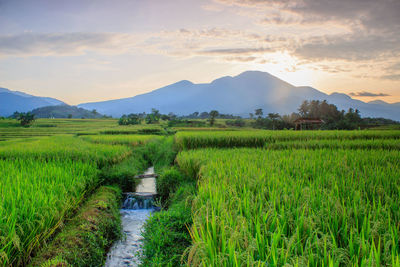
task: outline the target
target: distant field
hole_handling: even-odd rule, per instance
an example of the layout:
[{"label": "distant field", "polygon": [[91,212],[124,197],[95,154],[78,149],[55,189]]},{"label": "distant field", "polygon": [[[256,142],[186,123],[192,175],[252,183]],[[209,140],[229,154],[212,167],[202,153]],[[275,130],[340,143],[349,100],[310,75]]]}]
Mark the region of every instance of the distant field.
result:
[{"label": "distant field", "polygon": [[116,119],[37,119],[31,127],[21,127],[19,123],[15,120],[5,119],[7,120],[0,120],[0,141],[18,138],[26,138],[47,136],[71,134],[71,135],[104,134],[154,134],[165,133],[163,131],[162,125],[146,125],[124,126],[119,126]]},{"label": "distant field", "polygon": [[261,130],[257,130],[247,131],[229,131],[205,132],[201,131],[185,132],[178,132],[175,136],[176,145],[181,149],[192,149],[210,147],[222,148],[237,147],[262,147],[279,142],[289,141],[300,144],[304,141],[312,140],[315,142],[319,142],[319,140],[367,140],[390,139],[394,139],[394,141],[400,139],[400,131],[393,130],[381,131],[373,130],[351,131],[283,131]]},{"label": "distant field", "polygon": [[114,145],[118,144],[125,145],[133,145],[133,146],[145,144],[152,140],[163,138],[161,136],[149,135],[133,135],[125,134],[123,135],[86,135],[79,137],[82,139],[93,143],[100,144],[110,144]]}]

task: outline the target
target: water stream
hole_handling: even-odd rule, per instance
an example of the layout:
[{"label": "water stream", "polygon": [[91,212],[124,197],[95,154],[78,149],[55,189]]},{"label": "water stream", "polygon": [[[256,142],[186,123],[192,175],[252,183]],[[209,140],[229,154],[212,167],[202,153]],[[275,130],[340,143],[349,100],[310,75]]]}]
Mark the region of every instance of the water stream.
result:
[{"label": "water stream", "polygon": [[[156,180],[153,176],[152,178],[146,178],[140,179],[140,182],[136,188],[136,192],[126,193],[124,195],[124,200],[122,209],[120,211],[122,223],[122,227],[124,238],[116,242],[109,251],[105,265],[105,267],[128,266],[138,266],[140,263],[139,258],[142,250],[141,245],[143,238],[141,234],[142,228],[146,220],[154,210],[153,205],[153,197],[156,193]],[[150,175],[154,174],[154,169],[152,166],[143,174]]]}]

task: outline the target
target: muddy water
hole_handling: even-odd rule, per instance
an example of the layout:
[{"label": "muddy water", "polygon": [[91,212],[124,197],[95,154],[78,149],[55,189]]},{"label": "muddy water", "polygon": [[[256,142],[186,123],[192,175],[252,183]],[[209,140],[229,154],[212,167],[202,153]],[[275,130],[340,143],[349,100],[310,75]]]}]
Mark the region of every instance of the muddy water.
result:
[{"label": "muddy water", "polygon": [[[124,238],[113,245],[108,254],[105,266],[107,267],[122,266],[139,266],[140,262],[139,260],[142,250],[141,246],[143,238],[141,234],[144,223],[150,215],[153,210],[152,201],[152,195],[156,194],[156,185],[155,178],[143,178],[136,188],[136,192],[125,194],[125,198],[123,208],[120,210],[122,223],[122,227]],[[154,168],[150,167],[144,174],[154,174]]]}]

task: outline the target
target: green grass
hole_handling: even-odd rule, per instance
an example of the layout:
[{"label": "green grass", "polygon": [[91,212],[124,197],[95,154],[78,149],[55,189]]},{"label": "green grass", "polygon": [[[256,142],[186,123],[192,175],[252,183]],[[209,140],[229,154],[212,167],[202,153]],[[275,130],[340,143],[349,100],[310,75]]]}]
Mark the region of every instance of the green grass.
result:
[{"label": "green grass", "polygon": [[88,161],[92,161],[97,163],[99,167],[120,161],[131,153],[131,149],[125,146],[119,145],[93,144],[85,141],[77,137],[67,136],[55,136],[51,137],[39,138],[26,142],[10,142],[6,145],[0,145],[0,159],[8,159],[6,158],[21,159],[33,158],[40,159],[60,159],[58,160],[68,159]]},{"label": "green grass", "polygon": [[95,164],[88,162],[74,161],[69,159],[44,161],[30,158],[0,160],[0,207],[0,265],[20,265],[28,260],[30,253],[49,237],[60,224],[68,212],[77,207],[86,192],[91,190],[97,183],[97,169]]},{"label": "green grass", "polygon": [[54,239],[47,245],[43,249],[30,263],[31,266],[102,266],[105,261],[105,255],[112,242],[121,237],[120,228],[121,228],[119,211],[120,203],[121,191],[118,187],[104,186],[98,189],[83,205],[79,211]]},{"label": "green grass", "polygon": [[319,140],[355,140],[396,139],[400,139],[400,131],[376,131],[372,130],[354,131],[283,131],[260,130],[256,131],[218,131],[212,132],[206,131],[198,132],[178,132],[175,136],[175,141],[177,146],[180,150],[213,147],[220,148],[243,147],[262,147],[266,144],[285,141],[296,141]]},{"label": "green grass", "polygon": [[287,141],[271,143],[266,143],[265,147],[269,149],[319,149],[323,148],[336,149],[375,149],[396,150],[400,150],[400,139],[370,139],[364,140],[360,139],[350,140],[323,140],[291,141]]},{"label": "green grass", "polygon": [[188,256],[189,265],[202,266],[282,266],[286,264],[297,266],[398,266],[400,262],[400,231],[399,227],[400,215],[400,152],[396,150],[344,150],[340,149],[298,150],[233,149],[227,150],[208,149],[181,152],[176,159],[182,171],[192,175],[197,170],[200,174],[198,193],[192,209],[194,222],[191,231],[193,243]]},{"label": "green grass", "polygon": [[161,136],[147,135],[89,135],[85,136],[81,136],[82,139],[93,143],[100,144],[107,144],[116,145],[114,144],[129,145],[133,146],[142,145],[147,143],[150,141],[163,138]]}]

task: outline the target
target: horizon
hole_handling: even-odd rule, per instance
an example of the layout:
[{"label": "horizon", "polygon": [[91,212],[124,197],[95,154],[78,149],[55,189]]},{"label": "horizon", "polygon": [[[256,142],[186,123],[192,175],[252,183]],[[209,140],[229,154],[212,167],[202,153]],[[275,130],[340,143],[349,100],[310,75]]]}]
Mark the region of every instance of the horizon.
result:
[{"label": "horizon", "polygon": [[[285,82],[284,80],[267,72],[260,71],[256,70],[248,70],[232,76],[229,75],[220,77],[208,82],[196,83],[189,80],[183,79],[163,86],[159,88],[152,89],[146,92],[138,94],[133,96],[129,96],[121,98],[117,98],[113,99],[112,98],[98,101],[95,101],[83,102],[75,104],[71,104],[67,102],[62,99],[56,99],[61,101],[70,106],[77,106],[83,104],[95,103],[99,102],[117,100],[125,98],[132,98],[139,95],[146,94],[151,92],[156,91],[165,87],[179,83],[185,81],[189,82],[195,85],[202,84],[209,84],[221,78],[230,77],[232,78],[240,75],[247,72],[260,72],[271,75]],[[389,102],[385,101],[378,97],[373,100],[371,100],[367,101],[362,99],[358,99],[353,96],[349,94],[346,94],[348,97],[362,101],[366,103],[372,102],[375,101],[382,101],[389,104],[395,104],[400,103],[400,102]],[[338,94],[344,94],[346,93],[338,92],[335,91],[330,93],[326,93],[327,95]],[[0,85],[0,88],[7,89],[13,91],[15,91],[25,93],[24,91],[15,90],[9,89],[11,88],[6,88]],[[41,97],[52,97],[50,96],[46,96],[34,95],[32,96]],[[295,86],[298,87],[309,87],[306,85],[301,85],[299,86]],[[324,93],[323,91],[318,89],[319,88],[313,88]]]},{"label": "horizon", "polygon": [[142,2],[122,0],[110,2],[105,0],[91,1],[61,1],[39,0],[34,2],[26,0],[16,1],[0,0],[0,86],[15,91],[21,91],[32,95],[56,98],[70,105],[132,97],[155,90],[182,80],[188,80],[194,83],[208,83],[223,76],[235,76],[245,71],[251,70],[267,72],[295,86],[310,86],[326,94],[343,93],[363,102],[379,100],[389,103],[400,103],[400,2],[386,0],[381,2],[357,0],[320,4],[315,0],[287,2],[276,0],[226,0],[188,1],[178,0],[165,2],[158,0]]}]

